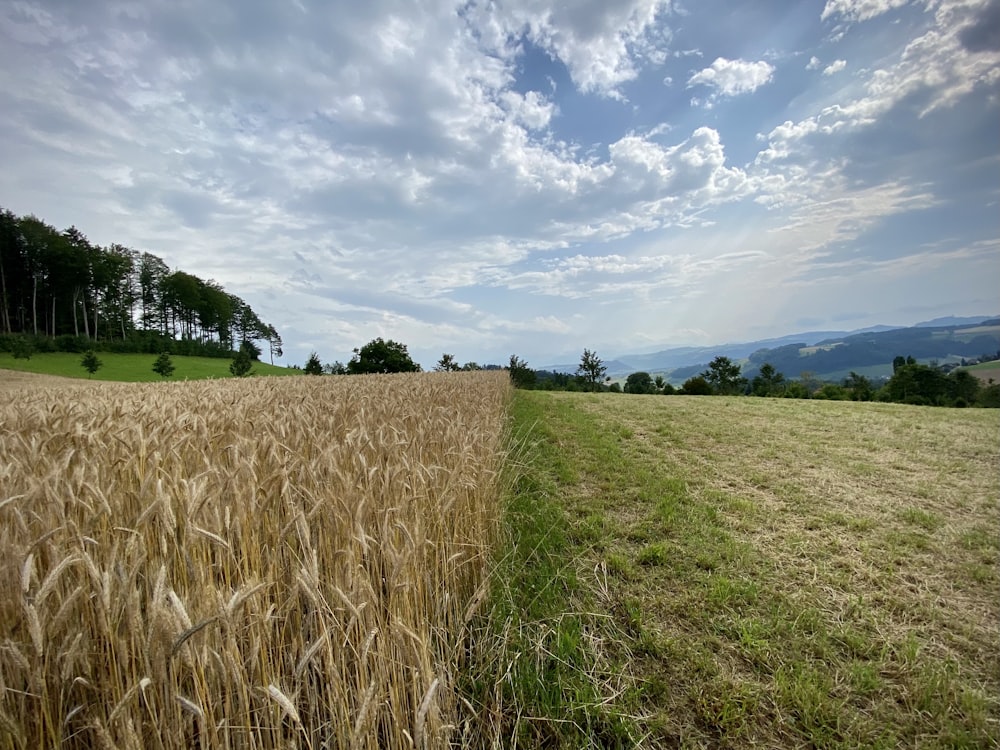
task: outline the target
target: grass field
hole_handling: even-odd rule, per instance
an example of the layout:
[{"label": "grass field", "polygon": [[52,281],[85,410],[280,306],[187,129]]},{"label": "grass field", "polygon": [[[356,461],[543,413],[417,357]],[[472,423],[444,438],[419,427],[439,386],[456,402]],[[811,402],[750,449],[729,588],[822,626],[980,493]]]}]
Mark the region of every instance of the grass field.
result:
[{"label": "grass field", "polygon": [[500,477],[510,382],[503,372],[351,377],[255,378],[160,384],[94,383],[15,374],[0,385],[0,748],[436,748],[448,746],[466,715],[457,691],[471,621],[485,595],[500,515]]},{"label": "grass field", "polygon": [[1000,383],[1000,361],[991,361],[989,362],[984,362],[962,368],[972,373],[986,383],[991,381],[995,383]]},{"label": "grass field", "polygon": [[1000,576],[1000,450],[997,411],[928,409],[898,405],[758,399],[519,393],[516,409],[522,428],[532,425],[519,486],[522,563],[506,574],[509,584],[494,613],[512,653],[502,671],[510,719],[505,735],[521,746],[662,747],[997,748],[1000,704]]},{"label": "grass field", "polygon": [[[0,352],[0,370],[9,370],[100,381],[151,382],[164,380],[151,369],[158,355],[148,354],[118,354],[98,352],[97,357],[104,364],[90,379],[81,364],[82,355],[66,353],[35,353],[28,359],[15,359],[11,353]],[[168,380],[197,380],[209,378],[231,378],[229,359],[198,357],[171,356],[175,371]],[[294,375],[302,372],[255,361],[252,373],[258,375]]]}]

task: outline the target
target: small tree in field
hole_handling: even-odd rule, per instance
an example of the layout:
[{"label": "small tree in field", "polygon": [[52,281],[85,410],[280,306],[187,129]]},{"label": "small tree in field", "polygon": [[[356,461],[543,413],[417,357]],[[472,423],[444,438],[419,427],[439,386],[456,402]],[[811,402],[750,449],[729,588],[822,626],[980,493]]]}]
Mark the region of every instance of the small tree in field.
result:
[{"label": "small tree in field", "polygon": [[535,371],[528,366],[527,362],[516,355],[512,354],[510,357],[508,368],[511,379],[516,388],[531,388],[535,385],[537,378]]},{"label": "small tree in field", "polygon": [[169,354],[166,352],[162,352],[155,361],[152,367],[153,371],[164,378],[169,378],[173,373],[175,369]]},{"label": "small tree in field", "polygon": [[81,364],[88,373],[88,377],[90,377],[98,371],[103,366],[103,362],[97,357],[93,350],[88,350],[81,360]]},{"label": "small tree in field", "polygon": [[576,371],[577,376],[583,379],[588,385],[590,389],[596,391],[600,389],[600,384],[603,380],[606,372],[606,368],[601,359],[597,356],[596,352],[592,352],[588,349],[584,349],[580,364]]},{"label": "small tree in field", "polygon": [[312,352],[307,360],[304,369],[305,374],[310,375],[323,375],[323,368],[318,355],[316,352]]},{"label": "small tree in field", "polygon": [[229,369],[232,374],[236,377],[244,377],[251,374],[252,366],[250,355],[246,349],[241,347],[240,351],[236,354],[231,363]]},{"label": "small tree in field", "polygon": [[34,352],[34,344],[24,336],[16,336],[12,343],[12,353],[15,359],[22,359],[29,360]]}]

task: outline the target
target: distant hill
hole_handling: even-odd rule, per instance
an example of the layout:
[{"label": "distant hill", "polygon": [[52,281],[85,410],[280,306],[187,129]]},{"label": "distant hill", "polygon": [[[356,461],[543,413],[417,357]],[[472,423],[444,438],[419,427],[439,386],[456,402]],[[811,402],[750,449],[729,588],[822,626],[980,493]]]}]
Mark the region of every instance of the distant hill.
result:
[{"label": "distant hill", "polygon": [[[892,361],[895,356],[912,356],[922,362],[936,360],[942,363],[975,358],[1000,351],[1000,316],[983,316],[970,317],[943,317],[908,327],[880,325],[851,331],[811,331],[763,340],[698,347],[676,347],[646,354],[622,354],[605,363],[609,376],[620,377],[638,371],[662,374],[675,384],[705,369],[715,356],[725,356],[742,363],[744,376],[753,377],[766,361],[789,377],[798,377],[801,372],[808,371],[823,379],[840,379],[852,370],[870,377],[888,376],[892,371]],[[545,366],[541,368],[558,372],[575,373],[578,363]]]}]

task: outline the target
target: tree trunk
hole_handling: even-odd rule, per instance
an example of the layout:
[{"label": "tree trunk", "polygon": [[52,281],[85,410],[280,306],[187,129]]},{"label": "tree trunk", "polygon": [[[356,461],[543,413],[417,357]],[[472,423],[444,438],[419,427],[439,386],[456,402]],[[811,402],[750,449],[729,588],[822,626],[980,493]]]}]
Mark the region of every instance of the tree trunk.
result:
[{"label": "tree trunk", "polygon": [[33,327],[35,336],[38,336],[37,323],[37,275],[33,277],[34,284],[33,288],[32,303]]},{"label": "tree trunk", "polygon": [[5,280],[5,275],[2,262],[0,258],[0,298],[2,298],[2,309],[4,329],[5,333],[9,334],[12,332],[11,328]]},{"label": "tree trunk", "polygon": [[89,340],[90,336],[89,325],[87,313],[86,302],[86,298],[85,291],[81,291],[81,302],[83,310],[83,318],[85,335]]}]

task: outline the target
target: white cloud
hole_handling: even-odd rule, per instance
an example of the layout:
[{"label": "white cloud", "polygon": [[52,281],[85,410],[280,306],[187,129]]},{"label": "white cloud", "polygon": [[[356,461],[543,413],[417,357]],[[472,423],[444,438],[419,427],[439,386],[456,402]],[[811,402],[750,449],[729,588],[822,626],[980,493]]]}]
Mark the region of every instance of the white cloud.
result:
[{"label": "white cloud", "polygon": [[840,59],[825,67],[821,73],[825,76],[833,75],[845,69],[847,64],[845,60]]},{"label": "white cloud", "polygon": [[832,17],[839,17],[854,21],[866,21],[907,4],[910,0],[827,0],[821,15],[822,20]]},{"label": "white cloud", "polygon": [[[938,4],[932,27],[906,45],[895,63],[868,72],[861,95],[825,106],[819,112],[796,123],[789,121],[773,129],[767,137],[768,146],[757,155],[757,164],[793,157],[800,150],[808,150],[804,143],[808,138],[844,134],[874,126],[894,108],[905,101],[917,108],[917,117],[923,117],[937,109],[951,106],[977,89],[989,90],[1000,83],[1000,49],[969,50],[963,45],[962,38],[978,21],[975,10],[963,2],[950,2],[946,0]],[[824,75],[837,66],[844,61],[838,61],[825,68]]]},{"label": "white cloud", "polygon": [[504,55],[516,54],[517,47],[510,42],[523,36],[561,61],[567,68],[575,84],[581,91],[620,98],[619,86],[634,79],[647,61],[658,64],[664,60],[670,34],[660,18],[670,9],[670,0],[583,0],[574,3],[554,4],[537,0],[512,0],[496,3],[473,0],[462,14],[475,21],[479,35],[489,49]]},{"label": "white cloud", "polygon": [[815,56],[811,56],[810,60],[806,66],[806,70],[811,70],[818,69],[822,64],[820,59]]},{"label": "white cloud", "polygon": [[715,90],[714,95],[733,96],[752,92],[771,81],[775,68],[769,62],[761,61],[729,60],[720,56],[711,65],[692,75],[688,81],[688,88],[703,85],[708,86]]}]

